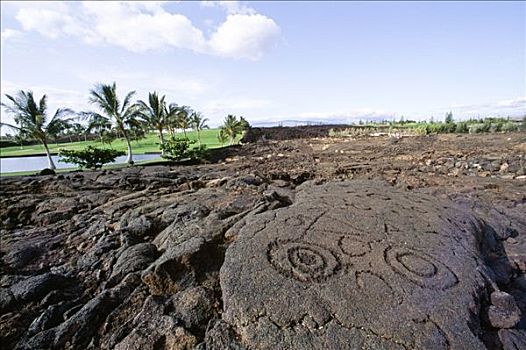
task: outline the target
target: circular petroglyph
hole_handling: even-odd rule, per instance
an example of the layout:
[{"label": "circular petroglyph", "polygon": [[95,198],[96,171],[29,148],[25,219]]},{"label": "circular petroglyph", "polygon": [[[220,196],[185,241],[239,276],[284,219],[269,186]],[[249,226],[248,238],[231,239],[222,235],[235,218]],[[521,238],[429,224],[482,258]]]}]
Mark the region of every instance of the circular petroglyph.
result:
[{"label": "circular petroglyph", "polygon": [[341,263],[337,256],[328,248],[310,243],[301,241],[276,241],[270,243],[268,249],[268,260],[277,271],[284,275],[295,279],[302,282],[322,282],[335,274],[341,270]]},{"label": "circular petroglyph", "polygon": [[[319,185],[307,183],[297,190],[294,203],[286,207],[247,217],[246,223],[226,251],[220,274],[223,308],[222,318],[236,329],[248,349],[274,350],[277,345],[289,349],[481,349],[484,345],[470,328],[471,308],[478,300],[473,291],[483,287],[484,279],[470,277],[482,263],[477,259],[476,230],[463,222],[477,219],[459,207],[456,213],[443,210],[443,200],[411,192],[401,192],[382,183],[355,180],[342,187],[341,182],[329,182]],[[360,210],[342,200],[357,202],[373,209]],[[411,206],[422,208],[425,213],[412,210]],[[416,201],[422,197],[430,200],[423,203]],[[359,197],[347,194],[347,190],[355,192]],[[453,225],[439,216],[452,219]],[[469,231],[464,234],[459,227],[465,227]],[[460,241],[450,239],[454,234]]]},{"label": "circular petroglyph", "polygon": [[349,256],[354,257],[358,257],[363,256],[372,251],[370,242],[363,242],[359,240],[355,237],[349,236],[344,236],[338,241],[338,245],[342,251],[344,253]]},{"label": "circular petroglyph", "polygon": [[458,283],[458,277],[447,266],[430,256],[421,252],[406,248],[392,248],[390,247],[385,250],[384,255],[386,263],[397,273],[419,286],[431,289],[445,290],[453,286]]}]

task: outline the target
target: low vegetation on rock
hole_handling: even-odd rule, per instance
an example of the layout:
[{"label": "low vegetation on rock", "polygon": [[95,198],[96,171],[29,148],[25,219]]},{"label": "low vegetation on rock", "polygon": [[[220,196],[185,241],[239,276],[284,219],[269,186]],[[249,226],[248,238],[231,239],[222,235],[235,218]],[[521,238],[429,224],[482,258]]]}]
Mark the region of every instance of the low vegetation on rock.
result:
[{"label": "low vegetation on rock", "polygon": [[89,146],[82,150],[61,150],[59,154],[61,158],[59,161],[78,165],[82,168],[92,169],[96,169],[100,168],[105,164],[113,162],[119,156],[125,155],[125,152],[117,150],[109,149],[102,149]]}]

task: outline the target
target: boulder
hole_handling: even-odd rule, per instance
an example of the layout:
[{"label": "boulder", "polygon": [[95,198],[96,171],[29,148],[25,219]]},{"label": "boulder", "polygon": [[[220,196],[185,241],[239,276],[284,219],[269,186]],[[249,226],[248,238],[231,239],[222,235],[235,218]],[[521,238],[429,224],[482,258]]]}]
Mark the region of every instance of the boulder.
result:
[{"label": "boulder", "polygon": [[491,294],[491,302],[492,304],[489,308],[488,313],[488,317],[490,322],[493,327],[498,328],[512,328],[520,321],[521,317],[521,312],[517,305],[513,296],[505,292],[500,291],[496,291]]},{"label": "boulder", "polygon": [[526,330],[516,330],[502,329],[498,331],[498,336],[502,344],[502,350],[521,350],[526,349]]},{"label": "boulder", "polygon": [[213,305],[214,297],[212,292],[202,287],[195,287],[184,290],[178,293],[172,298],[173,312],[172,314],[178,319],[185,328],[190,329],[207,323],[205,321],[211,317],[213,313],[212,307]]},{"label": "boulder", "polygon": [[23,302],[36,301],[44,296],[51,291],[64,288],[64,284],[68,279],[61,275],[50,273],[45,273],[45,274],[34,276],[19,282],[11,286],[10,290],[14,298],[19,302]]},{"label": "boulder", "polygon": [[210,326],[206,333],[205,337],[205,341],[202,345],[203,349],[210,350],[246,350],[246,348],[237,340],[237,336],[230,325],[222,320],[215,320],[210,323]]},{"label": "boulder", "polygon": [[169,247],[147,270],[143,272],[142,277],[143,282],[148,286],[151,294],[153,295],[174,294],[179,291],[192,286],[195,282],[195,271],[192,262],[194,257],[199,253],[205,242],[203,238],[199,237],[195,237],[175,247]]},{"label": "boulder", "polygon": [[274,349],[277,343],[284,349],[406,349],[484,348],[476,332],[469,327],[478,297],[472,292],[484,288],[486,281],[475,271],[480,262],[477,241],[480,237],[475,218],[449,203],[427,195],[404,192],[378,182],[354,181],[350,182],[331,182],[318,186],[311,183],[300,185],[294,205],[251,216],[227,250],[220,275],[224,309],[223,319],[234,326],[247,348]]},{"label": "boulder", "polygon": [[124,250],[119,256],[114,266],[108,283],[113,286],[121,280],[125,276],[130,273],[143,270],[152,262],[157,258],[158,254],[156,246],[150,243],[140,243],[132,246]]},{"label": "boulder", "polygon": [[44,169],[39,172],[39,175],[45,176],[48,175],[54,175],[57,173],[54,170],[47,168]]},{"label": "boulder", "polygon": [[142,309],[139,313],[133,320],[133,324],[134,328],[115,346],[115,350],[128,350],[140,349],[150,350],[161,349],[190,350],[198,343],[196,337],[178,325],[177,319],[169,315],[164,315],[167,308],[165,300],[160,297],[150,296],[145,301]]}]

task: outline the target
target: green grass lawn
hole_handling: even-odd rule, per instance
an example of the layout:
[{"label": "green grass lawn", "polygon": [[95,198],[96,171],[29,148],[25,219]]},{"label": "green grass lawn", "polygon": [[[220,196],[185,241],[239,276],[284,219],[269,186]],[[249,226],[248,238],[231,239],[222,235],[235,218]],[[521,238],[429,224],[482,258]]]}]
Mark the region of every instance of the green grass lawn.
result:
[{"label": "green grass lawn", "polygon": [[[52,153],[58,153],[59,149],[78,150],[83,149],[89,145],[100,148],[112,148],[117,150],[121,150],[126,152],[127,148],[126,143],[124,139],[117,139],[109,145],[103,144],[99,141],[83,141],[77,142],[56,144],[52,143],[48,145]],[[138,141],[132,141],[132,149],[134,154],[141,154],[153,152],[160,152],[159,145],[159,138],[157,133],[149,133],[146,138]],[[15,156],[24,156],[45,154],[44,147],[40,144],[35,145],[23,146],[21,147],[17,146],[0,148],[0,157]],[[217,139],[218,129],[206,129],[201,132],[201,142],[209,148],[218,148],[222,146]],[[193,131],[188,131],[187,133],[189,140],[197,140],[197,134]],[[178,133],[178,137],[182,137],[183,133]],[[166,139],[170,136],[167,134]]]}]

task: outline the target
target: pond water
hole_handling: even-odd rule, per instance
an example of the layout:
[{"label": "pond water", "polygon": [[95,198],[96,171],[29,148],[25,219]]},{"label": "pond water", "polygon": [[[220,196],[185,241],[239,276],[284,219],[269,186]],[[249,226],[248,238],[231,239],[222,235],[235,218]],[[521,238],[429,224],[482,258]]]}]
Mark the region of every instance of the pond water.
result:
[{"label": "pond water", "polygon": [[[22,157],[4,158],[0,158],[0,173],[41,170],[48,167],[48,161],[46,156],[34,156],[30,157]],[[133,159],[135,163],[142,161],[160,158],[160,154],[134,154]],[[51,156],[58,170],[59,168],[76,168],[76,165],[69,163],[59,162],[59,156]],[[112,164],[126,163],[126,156],[119,156]]]}]

